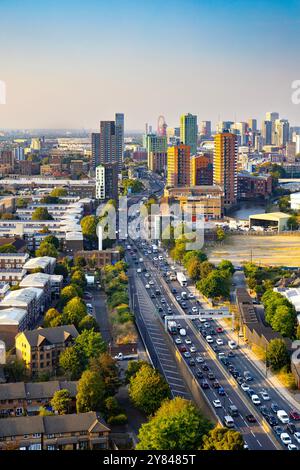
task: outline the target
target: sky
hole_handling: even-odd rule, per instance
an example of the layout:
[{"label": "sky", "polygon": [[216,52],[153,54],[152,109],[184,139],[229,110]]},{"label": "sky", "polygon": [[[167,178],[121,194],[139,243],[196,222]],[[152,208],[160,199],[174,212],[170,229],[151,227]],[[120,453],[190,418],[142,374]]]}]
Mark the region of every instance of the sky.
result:
[{"label": "sky", "polygon": [[84,0],[0,0],[0,80],[6,83],[6,104],[0,104],[0,128],[99,128],[99,120],[113,120],[115,112],[125,112],[125,130],[143,130],[147,121],[156,128],[158,116],[163,114],[169,126],[179,126],[179,116],[187,111],[197,115],[199,120],[245,120],[252,118],[262,119],[266,111],[278,111],[283,118],[288,118],[293,125],[300,125],[300,105],[292,104],[292,82],[300,79],[300,0],[253,0],[249,2],[238,0]]}]

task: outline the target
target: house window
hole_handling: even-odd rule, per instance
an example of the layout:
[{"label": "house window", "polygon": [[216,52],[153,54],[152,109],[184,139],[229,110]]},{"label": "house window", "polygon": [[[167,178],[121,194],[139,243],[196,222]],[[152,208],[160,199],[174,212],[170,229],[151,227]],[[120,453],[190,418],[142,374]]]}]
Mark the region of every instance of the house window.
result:
[{"label": "house window", "polygon": [[41,433],[34,433],[33,435],[32,433],[32,438],[41,438]]}]

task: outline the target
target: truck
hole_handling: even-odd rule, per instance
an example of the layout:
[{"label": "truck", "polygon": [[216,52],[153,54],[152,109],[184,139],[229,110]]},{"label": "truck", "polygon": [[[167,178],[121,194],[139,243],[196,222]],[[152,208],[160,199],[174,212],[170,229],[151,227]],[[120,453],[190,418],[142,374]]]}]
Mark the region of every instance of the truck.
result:
[{"label": "truck", "polygon": [[185,276],[182,272],[177,272],[177,279],[180,285],[183,287],[187,286],[187,280]]},{"label": "truck", "polygon": [[177,325],[176,321],[168,321],[167,323],[167,327],[170,334],[172,335],[177,334]]}]

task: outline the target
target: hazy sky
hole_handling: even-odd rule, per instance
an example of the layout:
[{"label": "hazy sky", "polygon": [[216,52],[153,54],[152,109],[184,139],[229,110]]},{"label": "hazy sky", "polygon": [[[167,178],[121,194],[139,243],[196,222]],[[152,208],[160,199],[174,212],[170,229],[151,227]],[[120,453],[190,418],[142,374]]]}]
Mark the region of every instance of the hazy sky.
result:
[{"label": "hazy sky", "polygon": [[0,128],[44,128],[49,127],[96,128],[100,120],[113,119],[115,112],[125,112],[126,130],[143,129],[146,122],[156,126],[158,114],[163,114],[170,126],[178,125],[180,113],[191,112],[197,114],[199,120],[245,120],[252,116],[261,119],[265,111],[277,111],[296,125],[300,125],[300,107],[291,103],[291,82],[300,78],[300,0],[254,0],[250,2],[233,0],[84,0],[0,0],[0,79],[7,83],[7,105],[0,105]]}]

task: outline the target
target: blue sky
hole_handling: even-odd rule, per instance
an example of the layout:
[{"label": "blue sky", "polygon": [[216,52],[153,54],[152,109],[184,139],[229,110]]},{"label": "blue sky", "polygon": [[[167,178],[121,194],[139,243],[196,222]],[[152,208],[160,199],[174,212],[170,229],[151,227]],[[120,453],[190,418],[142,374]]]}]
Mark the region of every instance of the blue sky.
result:
[{"label": "blue sky", "polygon": [[237,1],[167,0],[163,2],[155,0],[103,0],[70,1],[0,0],[0,80],[5,80],[7,87],[7,104],[0,107],[0,126],[25,128],[36,127],[76,127],[96,128],[100,119],[111,119],[115,112],[125,112],[127,129],[143,129],[145,121],[156,125],[158,114],[164,114],[169,125],[178,125],[180,114],[186,112],[197,113],[199,120],[231,119],[244,120],[250,117],[262,118],[265,111],[275,110],[300,126],[300,107],[291,103],[291,82],[300,78],[300,1]]}]

